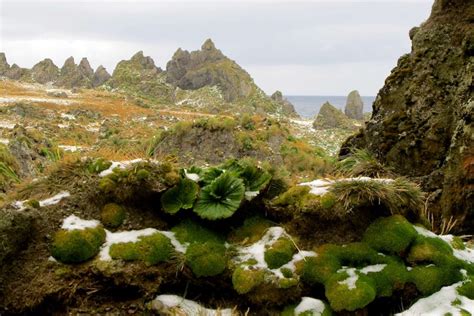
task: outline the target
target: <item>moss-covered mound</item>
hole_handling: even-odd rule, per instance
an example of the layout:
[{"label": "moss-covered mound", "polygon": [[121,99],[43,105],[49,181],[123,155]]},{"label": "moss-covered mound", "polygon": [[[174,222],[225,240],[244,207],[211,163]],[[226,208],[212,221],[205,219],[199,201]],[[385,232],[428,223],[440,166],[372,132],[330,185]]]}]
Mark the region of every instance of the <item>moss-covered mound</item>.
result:
[{"label": "moss-covered mound", "polygon": [[90,259],[99,253],[100,247],[105,241],[105,230],[99,226],[94,228],[90,227],[82,229],[62,230],[58,231],[55,235],[51,247],[52,256],[59,261],[66,263],[80,263]]}]

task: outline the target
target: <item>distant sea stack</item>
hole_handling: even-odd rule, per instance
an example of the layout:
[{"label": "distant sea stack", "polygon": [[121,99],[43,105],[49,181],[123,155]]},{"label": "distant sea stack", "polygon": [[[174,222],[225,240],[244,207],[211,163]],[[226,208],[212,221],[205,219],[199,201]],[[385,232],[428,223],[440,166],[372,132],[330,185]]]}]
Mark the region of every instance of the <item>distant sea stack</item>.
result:
[{"label": "distant sea stack", "polygon": [[354,127],[350,122],[347,116],[341,111],[328,102],[325,102],[321,107],[313,123],[313,127],[318,130],[331,129],[336,128],[349,129],[353,129]]},{"label": "distant sea stack", "polygon": [[341,156],[349,155],[353,148],[364,148],[370,151],[384,163],[392,167],[399,173],[420,182],[423,190],[428,193],[428,210],[447,219],[453,216],[468,227],[474,224],[474,143],[473,139],[474,97],[473,81],[474,63],[474,34],[473,23],[474,1],[458,0],[436,0],[433,6],[430,18],[419,27],[413,28],[409,34],[412,41],[412,51],[400,58],[397,66],[386,80],[374,103],[372,116],[362,132],[348,139],[341,149]]},{"label": "distant sea stack", "polygon": [[205,41],[200,50],[190,52],[180,49],[176,51],[172,58],[167,64],[166,70],[167,76],[167,82],[184,90],[193,90],[201,88],[205,86],[220,86],[225,100],[231,102],[241,98],[249,97],[256,87],[250,75],[235,62],[226,57],[221,51],[217,49],[211,39]]},{"label": "distant sea stack", "polygon": [[364,105],[361,97],[358,91],[356,90],[350,92],[347,98],[346,105],[344,111],[347,117],[357,120],[362,120],[363,118],[363,107]]}]

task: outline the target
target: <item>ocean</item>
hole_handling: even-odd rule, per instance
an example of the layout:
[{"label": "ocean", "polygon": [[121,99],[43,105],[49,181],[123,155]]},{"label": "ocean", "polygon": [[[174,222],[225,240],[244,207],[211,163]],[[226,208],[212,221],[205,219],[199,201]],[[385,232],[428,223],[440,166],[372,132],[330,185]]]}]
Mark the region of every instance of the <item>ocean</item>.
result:
[{"label": "ocean", "polygon": [[[321,106],[327,101],[336,107],[342,110],[344,109],[346,102],[346,96],[284,96],[294,105],[295,109],[300,116],[304,118],[313,118],[318,113]],[[364,112],[372,112],[372,105],[375,100],[375,96],[361,96],[364,104]]]}]

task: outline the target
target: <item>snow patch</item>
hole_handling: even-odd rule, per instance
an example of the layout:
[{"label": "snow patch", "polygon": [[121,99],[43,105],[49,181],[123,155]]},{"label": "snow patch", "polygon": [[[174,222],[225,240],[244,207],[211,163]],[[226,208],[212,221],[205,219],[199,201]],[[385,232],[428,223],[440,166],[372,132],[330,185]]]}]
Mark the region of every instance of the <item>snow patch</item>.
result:
[{"label": "snow patch", "polygon": [[257,195],[258,197],[259,191],[246,191],[245,194],[245,199],[249,201],[256,197]]},{"label": "snow patch", "polygon": [[323,301],[309,297],[302,297],[302,299],[300,303],[296,306],[294,311],[295,315],[298,315],[306,312],[310,312],[312,316],[313,315],[316,315],[314,316],[320,315],[324,312],[325,308],[325,305]]},{"label": "snow patch", "polygon": [[127,161],[116,162],[118,161],[112,161],[112,162],[111,166],[107,169],[103,171],[99,174],[100,177],[104,177],[108,175],[113,173],[113,171],[115,168],[124,169],[130,165],[136,163],[141,162],[146,160],[142,159],[138,158],[140,159],[136,159]]},{"label": "snow patch", "polygon": [[8,145],[10,141],[8,139],[0,138],[0,143],[6,145]]},{"label": "snow patch", "polygon": [[97,220],[85,220],[78,217],[74,215],[71,215],[64,219],[62,224],[61,229],[70,230],[78,230],[76,229],[82,230],[88,228],[94,228],[100,225],[100,222]]},{"label": "snow patch", "polygon": [[60,117],[61,115],[61,119],[62,118],[69,120],[74,120],[77,118],[74,115],[65,113],[61,113]]},{"label": "snow patch", "polygon": [[361,269],[360,270],[361,273],[365,274],[379,272],[383,270],[387,265],[388,264],[374,264],[376,265],[367,266]]},{"label": "snow patch", "polygon": [[338,282],[338,284],[345,285],[346,285],[349,290],[357,289],[356,288],[356,283],[358,279],[358,275],[356,273],[356,268],[342,268],[337,271],[338,273],[341,272],[346,272],[348,275],[348,277],[344,280]]},{"label": "snow patch", "polygon": [[9,129],[13,129],[15,126],[17,124],[9,121],[0,121],[0,128]]},{"label": "snow patch", "polygon": [[76,102],[74,101],[58,99],[48,98],[42,98],[28,97],[17,96],[13,97],[0,97],[0,103],[13,103],[21,101],[33,102],[38,103],[52,103],[62,105],[69,105]]},{"label": "snow patch", "polygon": [[59,203],[63,198],[70,197],[70,193],[66,191],[63,191],[50,198],[43,200],[39,201],[39,203],[41,207],[53,205]]},{"label": "snow patch", "polygon": [[83,149],[84,148],[80,146],[64,145],[59,145],[58,147],[64,150],[64,151],[73,152],[79,151]]},{"label": "snow patch", "polygon": [[[448,314],[455,315],[462,315],[461,313],[462,309],[470,312],[474,312],[474,301],[464,296],[462,296],[457,293],[457,289],[463,282],[459,282],[452,285],[441,288],[441,290],[425,298],[420,299],[407,310],[395,316],[407,316],[430,315],[444,315]],[[455,300],[457,304],[452,304]]]},{"label": "snow patch", "polygon": [[174,295],[158,295],[151,303],[152,309],[156,311],[160,314],[185,315],[215,316],[232,316],[233,314],[232,309],[229,308],[225,309],[209,309],[204,307],[198,303],[194,301],[186,299],[180,296]]},{"label": "snow patch", "polygon": [[200,176],[196,173],[188,173],[186,169],[184,169],[184,171],[186,178],[187,178],[195,182],[199,182],[200,180]]}]

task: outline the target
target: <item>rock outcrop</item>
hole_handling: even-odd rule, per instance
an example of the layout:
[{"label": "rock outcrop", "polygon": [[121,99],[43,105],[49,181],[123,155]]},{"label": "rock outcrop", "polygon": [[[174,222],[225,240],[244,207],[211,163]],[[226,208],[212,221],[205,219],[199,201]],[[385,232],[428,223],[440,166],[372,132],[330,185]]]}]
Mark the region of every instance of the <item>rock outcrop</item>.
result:
[{"label": "rock outcrop", "polygon": [[0,53],[0,76],[6,75],[4,74],[10,69],[10,65],[8,63],[4,52]]},{"label": "rock outcrop", "polygon": [[235,62],[226,57],[221,51],[216,48],[212,40],[209,39],[202,45],[201,50],[190,52],[180,49],[176,51],[172,58],[167,64],[167,82],[182,89],[189,90],[193,90],[201,88],[205,86],[218,86],[221,90],[226,101],[231,102],[241,98],[249,97],[257,88],[249,74],[244,70]]},{"label": "rock outcrop", "polygon": [[91,81],[94,73],[87,59],[85,58],[82,59],[79,65],[76,65],[73,57],[69,57],[65,62],[63,66],[60,71],[60,75],[55,85],[66,88],[77,88],[81,87],[85,88],[89,88],[92,86]]},{"label": "rock outcrop", "polygon": [[328,101],[321,106],[320,110],[313,123],[313,127],[318,130],[338,128],[347,129],[353,129],[354,125],[350,121],[346,115],[341,111],[332,105]]},{"label": "rock outcrop", "polygon": [[293,104],[285,98],[284,99],[283,95],[281,91],[275,91],[271,96],[270,98],[280,106],[281,106],[281,112],[286,115],[293,116],[298,116]]},{"label": "rock outcrop", "polygon": [[474,2],[462,0],[436,0],[430,18],[420,26],[411,30],[412,48],[411,52],[401,57],[397,66],[386,80],[374,103],[372,116],[362,132],[346,141],[341,150],[341,156],[349,154],[352,148],[365,148],[374,154],[383,162],[393,167],[401,174],[416,179],[429,194],[429,210],[436,214],[442,214],[447,218],[454,216],[460,221],[465,218],[465,225],[474,225],[474,148],[472,127],[474,108],[473,72],[474,68]]},{"label": "rock outcrop", "polygon": [[31,77],[33,81],[43,84],[50,82],[53,82],[57,80],[59,76],[59,68],[55,65],[51,59],[47,58],[33,66],[31,70]]},{"label": "rock outcrop", "polygon": [[363,120],[363,107],[364,105],[361,97],[358,91],[356,90],[355,90],[350,92],[347,98],[346,105],[344,111],[347,117],[358,120]]},{"label": "rock outcrop", "polygon": [[93,75],[92,81],[92,85],[93,87],[97,87],[103,84],[108,81],[111,77],[111,76],[107,71],[101,64],[96,70]]},{"label": "rock outcrop", "polygon": [[13,64],[5,73],[4,75],[8,78],[14,80],[21,80],[28,79],[30,74],[30,72],[28,69],[19,67],[17,64]]},{"label": "rock outcrop", "polygon": [[163,71],[155,65],[154,60],[148,56],[144,56],[143,52],[139,51],[129,60],[123,60],[118,63],[109,82],[111,86],[136,95],[146,97],[150,97],[169,100],[172,95],[172,88],[166,84]]}]

